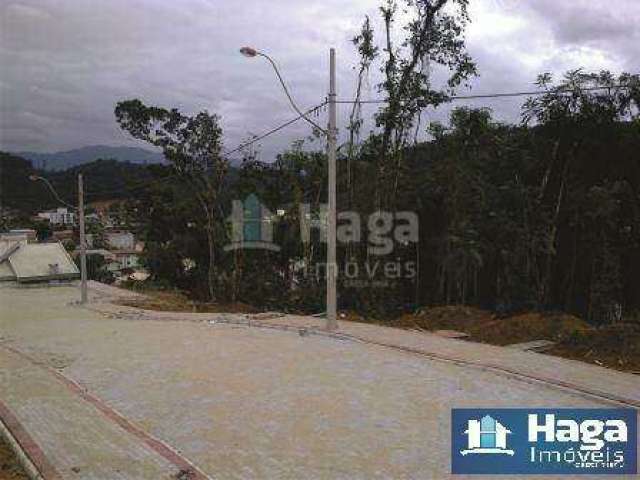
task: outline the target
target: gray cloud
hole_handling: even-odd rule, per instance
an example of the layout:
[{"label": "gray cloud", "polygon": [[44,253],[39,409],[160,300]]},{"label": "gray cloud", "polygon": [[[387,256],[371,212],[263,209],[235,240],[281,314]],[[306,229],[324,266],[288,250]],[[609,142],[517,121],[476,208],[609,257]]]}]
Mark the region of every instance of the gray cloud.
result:
[{"label": "gray cloud", "polygon": [[[82,2],[76,0],[6,1],[0,5],[0,149],[50,151],[91,144],[136,145],[115,124],[112,110],[118,100],[137,97],[151,104],[174,106],[191,113],[204,109],[221,114],[227,148],[292,117],[291,111],[268,64],[260,59],[248,60],[237,53],[240,46],[250,44],[265,50],[277,59],[298,102],[304,107],[322,102],[327,90],[328,46],[338,48],[340,97],[351,96],[356,76],[352,68],[356,60],[350,40],[357,32],[365,13],[378,18],[376,2],[364,0],[330,0],[302,2],[295,0],[228,2],[217,0],[121,0]],[[640,3],[635,0],[575,0],[567,3],[550,0],[487,0],[472,2],[472,23],[468,37],[468,47],[479,65],[481,77],[473,82],[474,93],[528,89],[538,73],[549,70],[558,73],[573,68],[637,71],[640,40],[636,27],[640,17]],[[262,142],[263,158],[268,159],[292,141],[309,134],[309,128],[301,122]],[[509,122],[518,119],[519,100],[500,100],[473,103],[492,107],[497,117]],[[427,119],[446,119],[448,107],[427,114]],[[339,108],[342,121],[348,117],[348,105]],[[380,76],[372,70],[370,84],[374,86]],[[366,95],[376,97],[377,91],[371,86]],[[373,114],[375,107],[367,107],[366,114]]]}]

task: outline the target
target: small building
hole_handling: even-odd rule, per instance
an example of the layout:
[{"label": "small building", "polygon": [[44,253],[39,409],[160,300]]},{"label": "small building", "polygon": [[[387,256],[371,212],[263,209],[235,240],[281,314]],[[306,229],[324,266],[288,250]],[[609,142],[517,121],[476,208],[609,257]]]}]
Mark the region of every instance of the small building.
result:
[{"label": "small building", "polygon": [[76,214],[73,212],[69,212],[67,208],[60,207],[56,209],[38,213],[38,218],[44,219],[48,220],[51,225],[75,225],[76,219]]},{"label": "small building", "polygon": [[[139,252],[135,250],[111,250],[111,251],[104,249],[91,249],[87,251],[87,255],[100,255],[104,260],[106,270],[116,274],[125,269],[136,269],[139,265]],[[78,256],[80,252],[77,250],[73,252],[74,257]]]},{"label": "small building", "polygon": [[115,250],[111,253],[115,255],[116,260],[120,265],[120,270],[129,268],[130,269],[134,269],[138,267],[138,263],[139,259],[138,252],[134,250]]},{"label": "small building", "polygon": [[110,249],[117,250],[135,250],[135,239],[134,234],[126,230],[110,230],[105,232],[105,239],[107,244]]},{"label": "small building", "polygon": [[21,283],[56,280],[70,280],[80,278],[79,270],[60,242],[50,243],[30,243],[18,241],[1,241],[0,246],[0,280],[13,280]]}]

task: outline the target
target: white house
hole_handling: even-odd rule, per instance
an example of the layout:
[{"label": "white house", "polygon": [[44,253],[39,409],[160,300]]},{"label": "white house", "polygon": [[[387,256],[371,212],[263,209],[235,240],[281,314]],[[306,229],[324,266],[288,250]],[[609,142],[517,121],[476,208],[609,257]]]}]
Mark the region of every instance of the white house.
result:
[{"label": "white house", "polygon": [[138,256],[138,252],[130,250],[115,250],[111,252],[115,256],[116,260],[120,265],[120,270],[128,268],[133,269],[138,267],[138,262],[139,258]]},{"label": "white house", "polygon": [[135,250],[135,239],[134,234],[130,232],[125,230],[110,230],[105,232],[105,239],[110,249],[117,250]]},{"label": "white house", "polygon": [[52,210],[38,213],[38,217],[43,219],[47,219],[51,225],[75,225],[76,216],[74,212],[70,212],[65,208],[57,208],[56,210]]}]

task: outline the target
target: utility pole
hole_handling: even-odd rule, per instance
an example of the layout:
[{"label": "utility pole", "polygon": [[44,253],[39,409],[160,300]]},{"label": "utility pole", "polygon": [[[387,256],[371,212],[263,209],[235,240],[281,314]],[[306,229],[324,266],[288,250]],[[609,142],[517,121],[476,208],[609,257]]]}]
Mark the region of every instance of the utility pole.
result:
[{"label": "utility pole", "polygon": [[81,304],[87,304],[87,276],[86,253],[85,223],[84,210],[84,197],[83,178],[82,173],[78,173],[78,210],[79,218],[80,240],[81,268]]},{"label": "utility pole", "polygon": [[328,229],[326,273],[327,284],[326,303],[326,329],[331,330],[338,329],[337,318],[337,289],[336,282],[337,276],[336,247],[337,235],[336,220],[336,164],[337,122],[336,99],[336,80],[335,49],[330,48],[330,80],[328,101],[329,111],[328,129],[326,130],[308,117],[298,107],[291,96],[274,60],[268,55],[251,47],[242,47],[239,53],[248,58],[253,58],[259,56],[263,57],[269,61],[274,70],[291,105],[298,115],[327,136],[328,176],[328,214],[327,225]]},{"label": "utility pole", "polygon": [[329,122],[327,135],[328,145],[328,228],[327,251],[327,269],[326,326],[328,330],[334,330],[338,328],[337,319],[337,284],[336,240],[337,235],[336,212],[337,207],[336,190],[336,160],[337,126],[336,93],[336,81],[335,48],[330,48],[330,64],[329,113]]}]

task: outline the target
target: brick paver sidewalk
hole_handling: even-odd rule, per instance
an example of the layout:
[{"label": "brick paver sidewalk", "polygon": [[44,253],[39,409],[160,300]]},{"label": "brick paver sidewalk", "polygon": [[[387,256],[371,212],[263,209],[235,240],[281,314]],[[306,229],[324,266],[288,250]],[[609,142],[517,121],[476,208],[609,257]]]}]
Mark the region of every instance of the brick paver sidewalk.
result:
[{"label": "brick paver sidewalk", "polygon": [[[581,362],[543,354],[442,337],[433,334],[347,321],[339,321],[339,329],[331,335],[418,354],[434,359],[492,371],[530,382],[543,382],[561,389],[567,389],[595,399],[621,406],[640,408],[640,376],[613,370]],[[324,329],[324,320],[316,317],[292,315],[276,316],[227,314],[146,311],[111,303],[118,289],[111,289],[108,295],[103,293],[90,308],[107,315],[142,320],[175,320],[205,322],[235,323],[263,327],[290,329],[300,329],[309,334],[329,335]]]},{"label": "brick paver sidewalk", "polygon": [[113,296],[122,292],[114,288],[92,292],[92,301],[86,308],[69,304],[77,297],[71,288],[5,289],[0,324],[0,417],[45,479],[155,479],[194,480],[209,475],[219,478],[450,478],[448,447],[432,441],[434,432],[447,439],[451,407],[487,406],[592,407],[610,404],[640,406],[640,379],[636,376],[554,357],[438,337],[433,335],[344,321],[336,333],[322,331],[324,320],[312,317],[151,312],[113,304]]},{"label": "brick paver sidewalk", "polygon": [[2,366],[0,398],[0,417],[15,440],[45,480],[74,479],[98,480],[133,479],[189,479],[206,478],[183,458],[163,443],[151,437],[69,379],[45,366],[39,365],[27,356],[9,347],[0,345],[0,362]]}]

